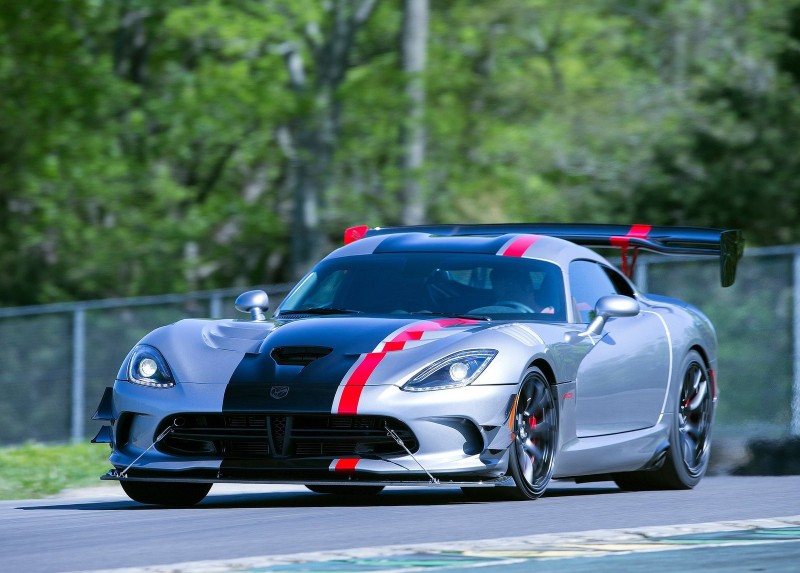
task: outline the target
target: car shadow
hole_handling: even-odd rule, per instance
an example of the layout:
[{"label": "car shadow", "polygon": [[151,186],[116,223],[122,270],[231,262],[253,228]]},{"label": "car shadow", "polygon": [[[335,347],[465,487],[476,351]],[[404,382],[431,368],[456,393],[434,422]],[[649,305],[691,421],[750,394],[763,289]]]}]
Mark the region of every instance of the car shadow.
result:
[{"label": "car shadow", "polygon": [[[196,506],[178,509],[196,511],[231,508],[307,508],[431,506],[494,503],[529,503],[508,500],[482,499],[473,499],[466,496],[458,489],[449,488],[440,490],[408,489],[392,489],[376,495],[345,495],[319,494],[311,492],[278,492],[256,493],[214,494],[213,490],[206,499]],[[16,509],[27,510],[150,511],[176,509],[142,504],[127,499],[115,500],[102,501],[78,501],[70,503],[21,506]],[[572,486],[562,487],[557,485],[549,487],[542,499],[566,497],[606,495],[625,493],[613,486]]]}]

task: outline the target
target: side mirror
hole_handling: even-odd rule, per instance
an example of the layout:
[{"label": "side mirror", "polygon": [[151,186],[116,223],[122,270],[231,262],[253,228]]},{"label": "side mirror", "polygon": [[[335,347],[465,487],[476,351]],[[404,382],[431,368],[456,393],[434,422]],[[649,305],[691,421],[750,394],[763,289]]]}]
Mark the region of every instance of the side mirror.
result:
[{"label": "side mirror", "polygon": [[607,320],[611,318],[631,317],[639,314],[640,309],[638,301],[630,297],[619,295],[611,295],[609,296],[601,297],[597,302],[595,310],[595,318],[586,331],[589,334],[597,335],[601,334]]},{"label": "side mirror", "polygon": [[235,302],[235,308],[241,312],[250,313],[252,321],[265,321],[266,317],[264,313],[269,307],[269,298],[266,292],[262,290],[252,290],[244,293],[238,296]]},{"label": "side mirror", "polygon": [[568,341],[577,340],[591,335],[598,336],[602,334],[606,321],[610,318],[615,318],[630,317],[638,315],[640,311],[640,307],[638,301],[630,297],[619,295],[611,295],[602,297],[597,301],[595,309],[595,318],[589,326],[586,331],[579,333],[568,333]]}]

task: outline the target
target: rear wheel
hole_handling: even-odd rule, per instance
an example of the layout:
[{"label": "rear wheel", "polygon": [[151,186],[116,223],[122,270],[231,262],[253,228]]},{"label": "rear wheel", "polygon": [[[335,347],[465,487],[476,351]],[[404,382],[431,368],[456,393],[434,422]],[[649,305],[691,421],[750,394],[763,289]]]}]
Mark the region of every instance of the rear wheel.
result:
[{"label": "rear wheel", "polygon": [[710,434],[713,415],[713,389],[708,371],[701,356],[695,351],[690,351],[682,363],[682,381],[677,403],[674,407],[673,422],[670,431],[670,445],[661,467],[654,470],[616,474],[613,479],[620,488],[630,490],[658,490],[691,489],[701,480],[707,469],[710,452]]},{"label": "rear wheel", "polygon": [[170,507],[188,507],[196,504],[203,500],[211,489],[212,484],[200,483],[119,481],[122,488],[131,499],[140,503],[159,505]]},{"label": "rear wheel", "polygon": [[521,385],[517,399],[514,422],[514,441],[510,447],[509,472],[514,482],[514,487],[476,488],[463,488],[464,495],[476,499],[487,499],[491,498],[521,500],[537,499],[543,494],[552,476],[558,438],[558,414],[556,402],[551,387],[543,373],[537,368],[532,368],[527,374]]},{"label": "rear wheel", "polygon": [[322,494],[345,495],[374,495],[380,493],[384,488],[384,486],[357,486],[335,485],[305,485],[306,488],[313,492]]}]

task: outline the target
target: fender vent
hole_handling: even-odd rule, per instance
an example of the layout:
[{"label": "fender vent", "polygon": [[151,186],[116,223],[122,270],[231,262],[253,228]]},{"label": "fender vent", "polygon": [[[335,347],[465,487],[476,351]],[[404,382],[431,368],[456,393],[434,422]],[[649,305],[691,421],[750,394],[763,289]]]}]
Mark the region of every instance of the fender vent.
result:
[{"label": "fender vent", "polygon": [[286,347],[279,347],[272,350],[271,356],[278,365],[297,366],[306,366],[312,362],[329,354],[332,350],[331,348],[314,346],[290,346]]}]

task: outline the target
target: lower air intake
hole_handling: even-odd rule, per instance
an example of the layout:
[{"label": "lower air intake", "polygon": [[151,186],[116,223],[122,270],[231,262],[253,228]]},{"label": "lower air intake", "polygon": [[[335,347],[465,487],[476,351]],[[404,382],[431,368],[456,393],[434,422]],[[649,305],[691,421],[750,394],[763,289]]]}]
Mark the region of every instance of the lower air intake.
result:
[{"label": "lower air intake", "polygon": [[[180,414],[185,424],[176,428],[155,447],[162,452],[176,456],[222,457],[228,459],[336,457],[352,455],[400,455],[406,452],[386,433],[386,426],[394,430],[412,452],[416,452],[420,445],[409,427],[396,419],[380,416],[346,416],[310,414],[306,415],[220,414]],[[159,433],[178,416],[171,416],[160,424]]]}]

